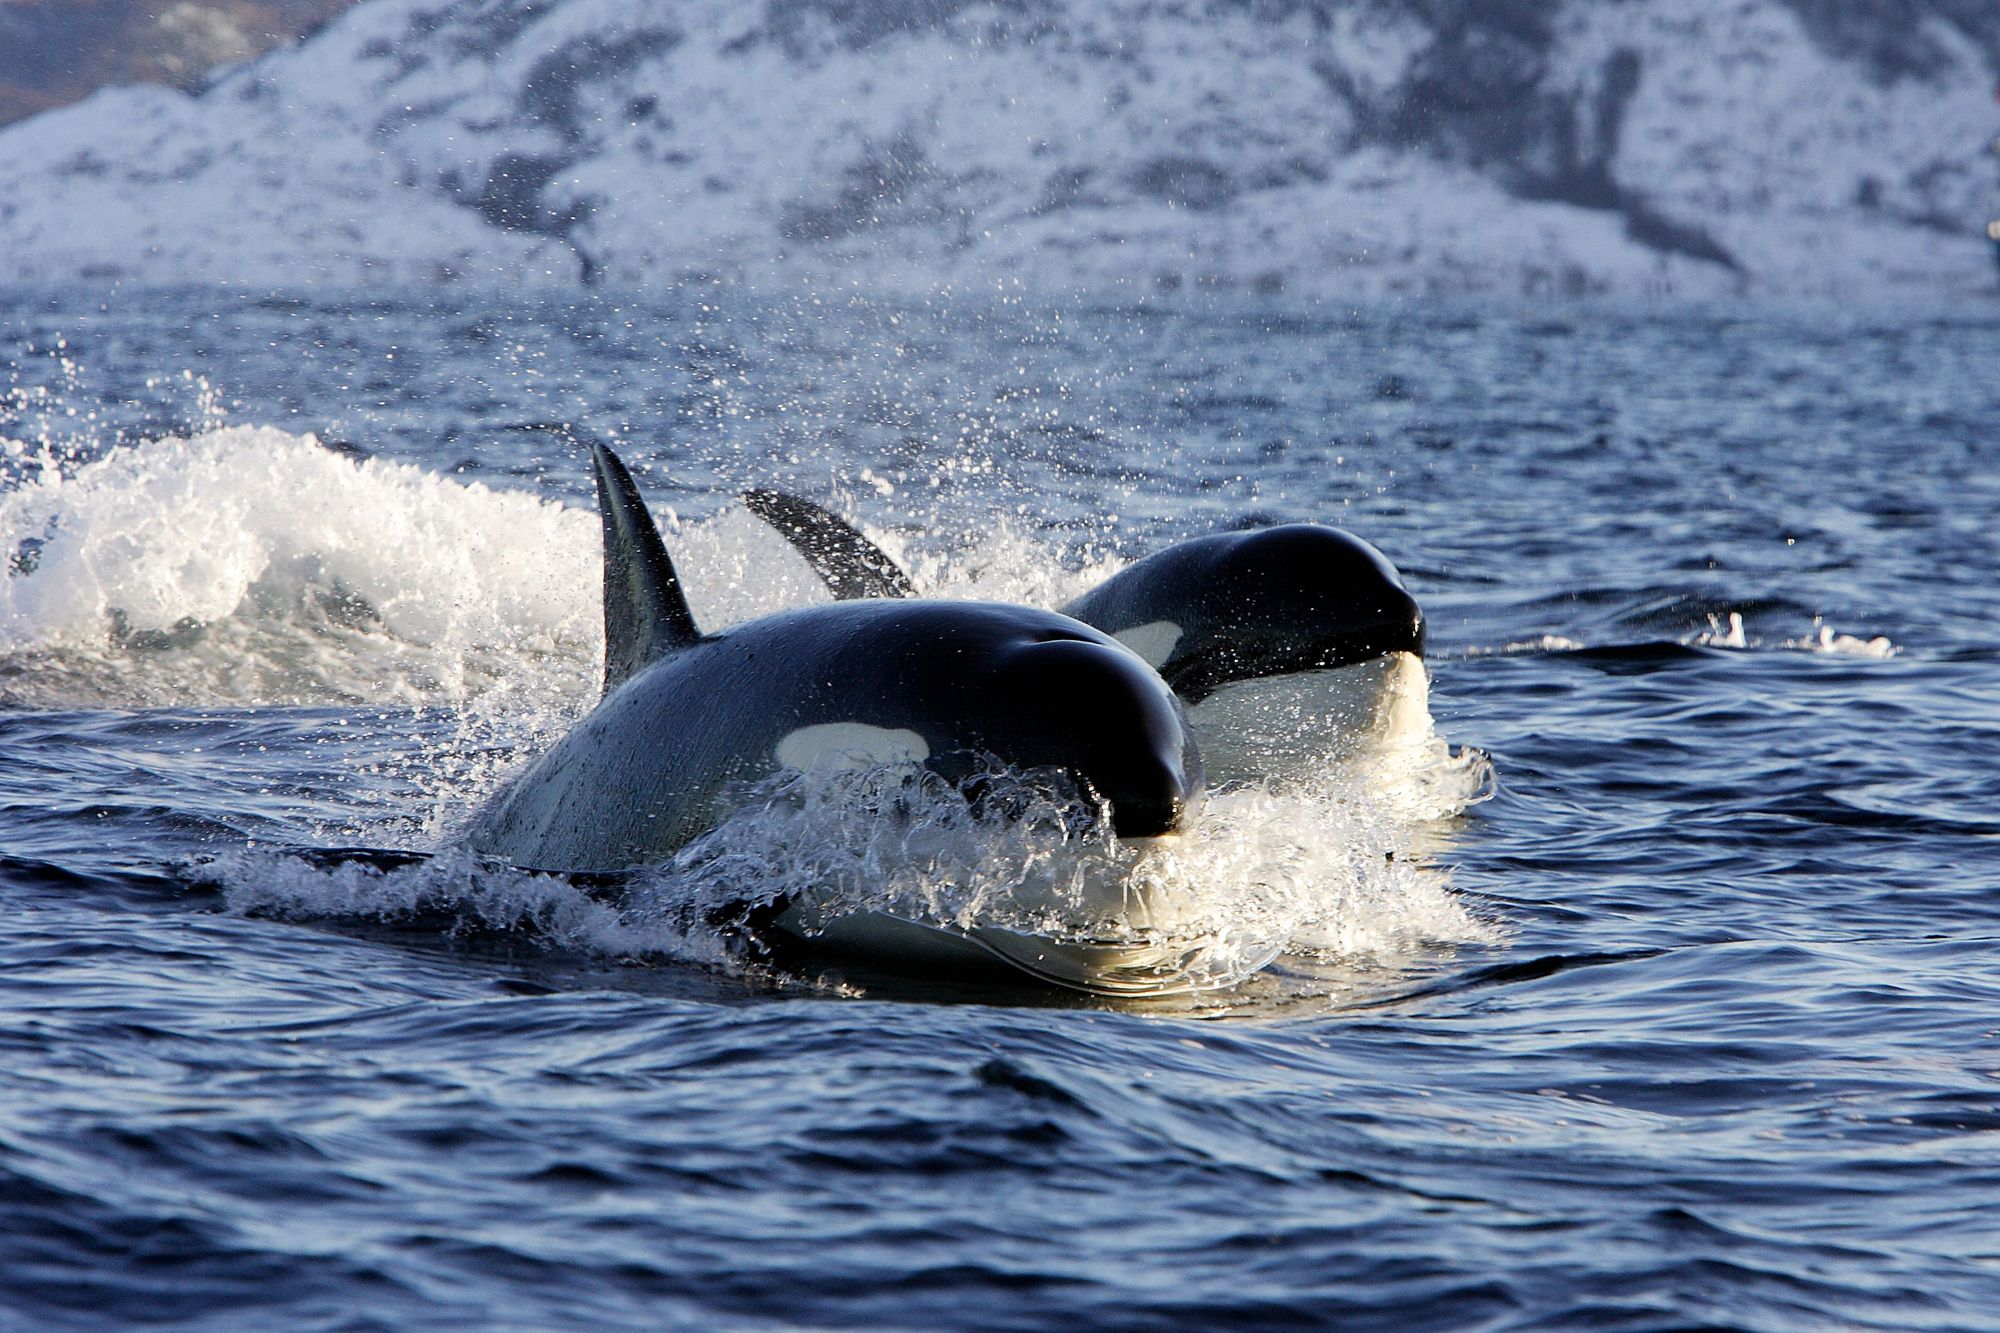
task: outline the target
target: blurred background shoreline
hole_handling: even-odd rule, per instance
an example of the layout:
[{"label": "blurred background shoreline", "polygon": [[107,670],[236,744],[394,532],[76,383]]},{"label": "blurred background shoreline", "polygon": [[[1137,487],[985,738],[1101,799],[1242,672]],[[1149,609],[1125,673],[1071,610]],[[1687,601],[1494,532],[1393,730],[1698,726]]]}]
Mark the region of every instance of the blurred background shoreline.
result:
[{"label": "blurred background shoreline", "polygon": [[0,0],[0,127],[80,100],[104,86],[153,83],[192,94],[220,67],[245,61],[307,36],[358,0]]},{"label": "blurred background shoreline", "polygon": [[1270,0],[1241,4],[778,0],[752,7],[713,0],[0,0],[0,282],[287,287],[445,283],[658,289],[740,280],[884,290],[1158,294],[1226,290],[1348,300],[1421,296],[1945,303],[1993,294],[1995,74],[2000,71],[2000,8],[1958,0],[1887,6],[1808,0],[1524,4],[1513,0]]}]

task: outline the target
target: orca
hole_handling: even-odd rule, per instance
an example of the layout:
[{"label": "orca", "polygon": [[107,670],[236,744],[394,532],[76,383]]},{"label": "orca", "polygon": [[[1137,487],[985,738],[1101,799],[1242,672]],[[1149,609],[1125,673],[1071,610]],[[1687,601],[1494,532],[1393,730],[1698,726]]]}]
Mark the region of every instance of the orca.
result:
[{"label": "orca", "polygon": [[[1256,769],[1280,760],[1286,746],[1321,757],[1351,751],[1365,739],[1401,736],[1428,725],[1428,678],[1422,665],[1427,630],[1422,612],[1392,563],[1375,546],[1344,530],[1320,524],[1296,523],[1188,539],[1145,557],[1059,609],[1108,633],[1153,665],[1186,704],[1212,770]],[[801,552],[836,598],[910,596],[911,582],[891,559],[849,523],[816,504],[780,492],[756,489],[742,494],[743,503]]]},{"label": "orca", "polygon": [[[604,534],[605,693],[593,710],[493,797],[468,826],[470,849],[527,870],[597,875],[660,863],[729,815],[747,783],[793,770],[901,764],[930,772],[974,799],[990,771],[1053,772],[1104,809],[1119,841],[1170,837],[1195,815],[1206,785],[1202,761],[1181,703],[1146,661],[1102,632],[1055,612],[1000,604],[892,599],[846,600],[788,611],[706,634],[697,627],[664,544],[625,465],[609,449],[591,447]],[[775,927],[816,946],[848,948],[894,963],[955,966],[969,959],[1000,959],[1045,981],[1101,991],[1172,990],[1187,974],[1187,941],[1083,943],[864,911],[841,914],[807,894],[782,906]]]}]

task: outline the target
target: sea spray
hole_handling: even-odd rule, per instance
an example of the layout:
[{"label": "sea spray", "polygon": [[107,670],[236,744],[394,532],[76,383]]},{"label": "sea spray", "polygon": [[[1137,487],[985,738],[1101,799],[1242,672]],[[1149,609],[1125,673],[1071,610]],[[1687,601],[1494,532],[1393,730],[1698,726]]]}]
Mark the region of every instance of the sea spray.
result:
[{"label": "sea spray", "polygon": [[1490,942],[1497,933],[1450,891],[1448,877],[1412,850],[1426,829],[1369,797],[1348,775],[1330,773],[1314,785],[1249,785],[1216,794],[1181,836],[1133,845],[1115,839],[1101,813],[1047,773],[989,774],[976,801],[924,770],[892,766],[854,771],[778,774],[733,792],[734,812],[664,863],[638,868],[617,888],[517,870],[450,848],[415,864],[380,865],[364,855],[346,863],[278,850],[240,850],[212,860],[201,877],[221,885],[230,910],[285,917],[426,927],[453,936],[472,930],[508,932],[547,950],[609,960],[691,962],[734,969],[745,965],[743,928],[764,910],[798,902],[805,936],[844,915],[879,913],[953,932],[1003,930],[1063,945],[1150,950],[1175,957],[1185,990],[1237,982],[1284,952],[1380,965],[1441,945]]},{"label": "sea spray", "polygon": [[594,587],[596,531],[589,515],[524,494],[457,482],[411,465],[352,457],[323,448],[313,437],[258,427],[228,427],[196,436],[121,447],[69,471],[50,469],[0,497],[0,538],[10,563],[0,586],[0,655],[67,656],[71,681],[94,683],[100,699],[47,699],[48,703],[228,703],[452,700],[518,682],[540,695],[575,692],[595,643],[595,609],[576,589]]},{"label": "sea spray", "polygon": [[[112,449],[89,463],[47,467],[0,498],[0,527],[12,564],[0,587],[0,651],[11,666],[7,697],[26,706],[352,704],[433,710],[407,755],[371,755],[356,783],[416,793],[410,808],[323,833],[440,853],[419,866],[326,865],[261,849],[233,853],[214,864],[232,909],[298,918],[363,919],[512,932],[564,953],[732,966],[727,925],[751,907],[806,897],[819,918],[872,910],[963,931],[982,925],[1064,940],[1184,947],[1203,984],[1226,984],[1286,950],[1371,961],[1492,935],[1421,856],[1443,821],[1492,791],[1491,765],[1475,751],[1452,752],[1422,717],[1384,744],[1337,755],[1301,751],[1283,775],[1224,774],[1189,832],[1141,851],[1119,845],[1085,807],[1029,783],[977,807],[910,774],[779,775],[667,864],[642,869],[616,898],[466,857],[454,840],[478,801],[590,707],[598,674],[598,523],[591,509],[327,449],[311,436],[258,427],[228,427]],[[958,538],[875,530],[929,593],[1057,605],[1117,569],[1119,559],[1088,536],[1058,555],[1026,519],[1005,518]],[[733,505],[700,522],[664,517],[701,623],[711,629],[825,596],[807,569],[763,526]]]}]

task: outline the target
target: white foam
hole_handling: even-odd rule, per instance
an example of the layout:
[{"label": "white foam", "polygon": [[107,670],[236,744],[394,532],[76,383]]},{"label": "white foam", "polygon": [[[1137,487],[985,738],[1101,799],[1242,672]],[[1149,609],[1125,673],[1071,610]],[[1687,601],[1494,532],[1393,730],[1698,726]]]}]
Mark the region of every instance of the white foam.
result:
[{"label": "white foam", "polygon": [[[1035,532],[1029,516],[1002,514],[957,526],[971,535],[949,548],[907,542],[898,534],[888,534],[884,549],[905,568],[922,596],[997,601],[1059,609],[1110,577],[1130,563],[1089,541],[1069,552],[1052,552],[1046,538]],[[879,534],[868,530],[871,541]]]},{"label": "white foam", "polygon": [[1310,784],[1240,787],[1215,793],[1181,835],[1131,849],[1042,779],[1004,779],[982,814],[933,777],[896,769],[778,776],[745,793],[737,813],[687,847],[650,880],[648,894],[667,916],[716,911],[728,903],[806,894],[818,922],[869,912],[963,931],[1004,930],[1066,946],[1190,949],[1207,986],[1237,980],[1289,947],[1370,959],[1451,942],[1488,941],[1494,933],[1451,893],[1445,875],[1402,860],[1426,834],[1431,817],[1464,809],[1466,793],[1413,819],[1376,798],[1370,774],[1326,773]]},{"label": "white foam", "polygon": [[721,923],[745,919],[749,909],[790,897],[804,905],[786,919],[813,934],[871,914],[1050,955],[1176,960],[1172,972],[1134,963],[1105,977],[1106,993],[1169,993],[1230,985],[1262,967],[1282,950],[1324,961],[1389,966],[1447,945],[1493,942],[1498,929],[1472,912],[1413,850],[1423,827],[1386,812],[1348,778],[1283,789],[1241,788],[1214,796],[1199,822],[1177,837],[1123,847],[1098,816],[1040,778],[999,776],[980,813],[937,779],[898,768],[785,773],[743,791],[737,812],[665,864],[637,871],[620,897],[593,896],[560,877],[512,870],[452,849],[415,865],[386,870],[361,862],[325,867],[276,850],[230,852],[201,867],[198,877],[220,884],[229,911],[285,918],[513,934],[549,950],[609,960],[676,961],[733,969],[744,966]]},{"label": "white foam", "polygon": [[1816,622],[1817,633],[1799,640],[1787,640],[1785,647],[1814,652],[1883,660],[1893,657],[1900,649],[1886,636],[1874,636],[1864,639],[1854,635],[1836,632],[1831,625]]},{"label": "white foam", "polygon": [[[43,705],[117,702],[242,705],[303,700],[452,704],[456,733],[412,756],[396,775],[424,792],[393,838],[448,849],[453,830],[512,763],[569,722],[595,697],[599,655],[599,526],[592,510],[324,449],[311,437],[263,427],[225,427],[112,451],[78,467],[37,461],[0,501],[0,545],[20,569],[0,577],[0,655],[41,668],[9,678]],[[613,906],[556,879],[500,870],[451,853],[409,870],[320,869],[293,858],[246,852],[220,868],[232,909],[297,917],[397,921],[438,911],[475,926],[524,931],[587,955],[720,960],[726,951],[708,916],[728,906],[811,892],[823,912],[877,912],[1053,939],[1189,949],[1204,984],[1221,984],[1291,947],[1367,959],[1490,936],[1437,874],[1407,861],[1429,826],[1490,791],[1490,769],[1477,754],[1453,755],[1425,726],[1359,765],[1311,765],[1285,782],[1218,790],[1189,832],[1138,857],[1063,803],[1030,795],[993,801],[991,818],[909,782],[908,769],[783,774]],[[734,508],[705,523],[670,522],[669,540],[702,624],[711,627],[823,595],[808,571],[773,576],[783,541]],[[1009,524],[990,525],[954,553],[917,553],[928,589],[1047,604],[1086,589],[1117,562],[1091,552],[1065,562]]]},{"label": "white foam", "polygon": [[289,920],[346,921],[388,925],[447,922],[447,935],[485,929],[530,936],[547,948],[601,958],[668,960],[723,966],[730,962],[726,941],[715,931],[657,913],[635,915],[593,898],[563,878],[500,867],[458,851],[387,871],[361,861],[326,868],[276,850],[245,850],[225,854],[197,869],[198,878],[221,885],[228,910]]},{"label": "white foam", "polygon": [[514,676],[522,662],[543,666],[541,685],[572,693],[596,647],[597,524],[589,513],[380,460],[359,460],[321,448],[313,437],[266,428],[233,427],[116,450],[67,472],[51,465],[0,498],[0,539],[15,567],[0,583],[0,653],[69,655],[75,663],[97,665],[113,698],[121,672],[141,701],[158,702],[178,684],[190,693],[179,701],[270,702],[332,698],[408,700],[461,698]]},{"label": "white foam", "polygon": [[[457,703],[498,695],[481,706],[571,716],[594,697],[601,654],[601,528],[590,503],[572,506],[380,459],[364,460],[323,448],[313,436],[264,427],[231,426],[119,448],[77,465],[17,444],[11,461],[21,477],[0,499],[0,655],[37,664],[8,684],[11,698],[39,705],[352,702]],[[710,629],[823,596],[809,572],[785,565],[789,548],[763,525],[733,508],[699,524],[667,520],[670,543],[699,622]]]},{"label": "white foam", "polygon": [[1175,972],[1114,974],[1100,990],[1138,994],[1224,987],[1261,968],[1280,950],[1324,960],[1384,966],[1448,945],[1491,942],[1498,933],[1450,891],[1447,875],[1421,862],[1424,825],[1388,812],[1351,776],[1283,788],[1245,787],[1215,795],[1197,823],[1177,837],[1121,846],[1099,816],[1041,778],[999,776],[978,813],[944,783],[899,767],[782,774],[741,792],[738,811],[665,864],[637,871],[621,897],[594,896],[560,877],[516,871],[450,848],[426,862],[385,870],[361,861],[328,867],[276,850],[229,852],[200,868],[199,877],[220,884],[230,911],[283,918],[513,934],[549,950],[609,960],[678,961],[734,969],[743,965],[721,924],[761,905],[796,897],[806,908],[788,918],[813,933],[871,913],[960,934],[1108,956],[1174,957]]},{"label": "white foam", "polygon": [[[1862,637],[1838,632],[1815,616],[1813,632],[1800,638],[1783,640],[1781,646],[1788,649],[1873,659],[1888,659],[1900,650],[1887,636]],[[1760,646],[1762,642],[1746,635],[1743,616],[1732,610],[1724,619],[1712,614],[1707,617],[1709,629],[1696,633],[1685,641],[1700,646],[1735,649],[1744,649]]]},{"label": "white foam", "polygon": [[1717,616],[1711,613],[1707,617],[1709,627],[1707,631],[1697,633],[1691,641],[1699,646],[1740,649],[1748,647],[1743,618],[1740,613],[1732,611],[1727,614],[1726,626]]},{"label": "white foam", "polygon": [[1582,641],[1562,635],[1546,633],[1534,638],[1508,642],[1497,648],[1486,646],[1473,646],[1466,649],[1465,653],[1467,657],[1520,655],[1577,651],[1586,646]]}]

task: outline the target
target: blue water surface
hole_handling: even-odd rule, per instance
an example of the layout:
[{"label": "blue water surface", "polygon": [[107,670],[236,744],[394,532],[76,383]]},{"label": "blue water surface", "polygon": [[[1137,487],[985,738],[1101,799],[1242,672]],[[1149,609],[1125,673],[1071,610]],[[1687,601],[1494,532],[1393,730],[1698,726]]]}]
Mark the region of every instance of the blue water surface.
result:
[{"label": "blue water surface", "polygon": [[[407,843],[477,746],[463,692],[331,666],[282,687],[178,667],[224,630],[66,646],[17,616],[0,674],[0,1316],[7,1327],[705,1327],[1980,1328],[2000,1325],[2000,379],[2000,317],[1903,311],[1223,304],[756,295],[719,289],[666,299],[13,292],[0,301],[0,472],[11,489],[101,458],[235,425],[263,425],[462,483],[590,504],[574,435],[617,439],[653,501],[697,522],[755,484],[826,498],[945,561],[999,524],[1044,548],[1052,570],[1093,547],[1133,555],[1214,528],[1309,518],[1348,525],[1394,556],[1428,611],[1439,730],[1492,755],[1499,794],[1434,827],[1422,858],[1485,933],[1386,954],[1294,955],[1230,993],[1154,1004],[572,948],[536,926],[350,910],[249,911],[204,876],[212,858],[270,844]],[[13,580],[47,574],[56,532],[0,532]],[[501,641],[484,669],[502,684],[534,654]]]}]

